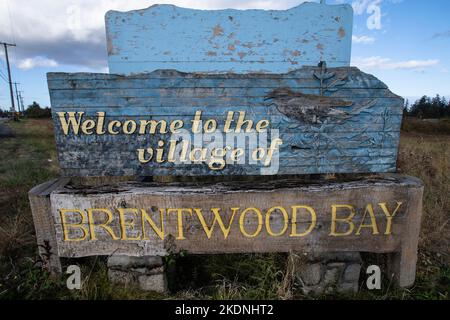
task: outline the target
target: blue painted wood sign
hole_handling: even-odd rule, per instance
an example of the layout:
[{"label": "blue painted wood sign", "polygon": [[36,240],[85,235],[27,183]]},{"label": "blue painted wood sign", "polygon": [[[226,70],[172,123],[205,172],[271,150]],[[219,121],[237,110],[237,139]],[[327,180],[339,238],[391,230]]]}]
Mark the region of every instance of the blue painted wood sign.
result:
[{"label": "blue painted wood sign", "polygon": [[350,65],[353,11],[349,4],[329,5],[318,3],[307,2],[288,10],[197,10],[181,8],[171,5],[156,5],[147,9],[124,12],[111,11],[106,14],[106,26],[110,74],[127,74],[153,71],[157,69],[174,69],[184,72],[206,72],[210,73],[231,72],[239,73],[256,72],[286,73],[306,65],[316,65],[321,61],[326,61],[329,67],[341,67]]},{"label": "blue painted wood sign", "polygon": [[[287,11],[239,10],[200,11],[162,5],[125,13],[109,12],[106,17],[110,74],[88,73],[48,73],[48,79],[58,156],[62,175],[81,179],[63,178],[37,186],[29,194],[40,252],[47,269],[61,271],[60,257],[80,257],[94,255],[152,257],[184,252],[201,254],[255,252],[286,252],[321,253],[364,252],[387,253],[387,273],[403,287],[414,284],[423,187],[417,179],[393,174],[380,174],[345,182],[315,177],[310,185],[296,175],[338,173],[376,173],[395,172],[404,101],[377,78],[349,65],[353,9],[348,5],[326,5],[323,0],[319,3],[306,3]],[[163,267],[157,266],[157,279],[138,281],[164,286]],[[82,179],[89,176],[124,176],[125,183],[112,183],[111,179]],[[278,175],[272,179],[235,178],[250,175]],[[228,179],[208,179],[204,176],[232,176]],[[152,179],[138,179],[147,176],[171,176]],[[192,180],[185,176],[201,176]],[[337,218],[346,212],[346,219]],[[137,181],[153,180],[150,184]]]},{"label": "blue painted wood sign", "polygon": [[340,172],[395,172],[403,105],[403,99],[395,95],[379,80],[354,68],[327,68],[322,67],[306,67],[284,74],[215,74],[183,73],[167,70],[131,76],[76,73],[50,73],[48,78],[60,165],[64,175],[208,175],[309,174]]},{"label": "blue painted wood sign", "polygon": [[107,13],[106,20],[110,71],[119,74],[49,73],[48,78],[60,165],[65,176],[80,176],[126,175],[131,176],[164,175],[255,175],[390,172],[395,171],[403,104],[403,100],[394,94],[378,79],[349,66],[352,22],[352,10],[350,5],[328,5],[321,3],[306,3],[287,11],[235,10],[201,11],[162,5],[153,6],[147,9],[121,13],[112,11]]}]

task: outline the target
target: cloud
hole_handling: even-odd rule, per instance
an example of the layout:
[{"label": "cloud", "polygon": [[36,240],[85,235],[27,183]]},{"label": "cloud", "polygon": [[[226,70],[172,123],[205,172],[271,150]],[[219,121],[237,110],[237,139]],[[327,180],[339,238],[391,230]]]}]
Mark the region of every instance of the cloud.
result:
[{"label": "cloud", "polygon": [[375,42],[375,38],[367,36],[357,36],[353,35],[352,37],[352,41],[355,43],[367,44],[371,44]]},{"label": "cloud", "polygon": [[372,56],[374,57],[360,58],[355,58],[351,63],[362,69],[372,69],[395,70],[416,70],[420,71],[424,68],[434,66],[438,64],[439,60],[435,59],[421,60],[416,60],[394,61],[389,58],[383,58],[379,56]]},{"label": "cloud", "polygon": [[44,58],[46,57],[36,56],[38,57],[24,59],[18,62],[18,66],[20,69],[27,70],[37,67],[57,67],[58,65],[57,61],[50,59]]},{"label": "cloud", "polygon": [[[136,9],[146,8],[156,3],[164,2],[166,1],[134,0],[75,0],[42,0],[36,1],[20,0],[0,1],[0,40],[17,43],[17,47],[11,51],[11,62],[17,65],[30,66],[38,66],[39,63],[32,63],[32,59],[39,57],[41,65],[45,60],[54,61],[60,65],[72,65],[88,67],[94,70],[101,70],[107,67],[107,55],[105,35],[104,16],[108,10],[115,10],[126,11]],[[170,3],[183,7],[190,7],[200,9],[224,9],[228,8],[245,9],[253,8],[266,9],[287,9],[295,6],[304,1],[294,0],[281,1],[277,0],[214,0],[210,1],[196,0],[174,0]]]},{"label": "cloud", "polygon": [[447,31],[438,33],[435,33],[432,38],[434,39],[439,38],[446,38],[450,37],[450,30]]}]

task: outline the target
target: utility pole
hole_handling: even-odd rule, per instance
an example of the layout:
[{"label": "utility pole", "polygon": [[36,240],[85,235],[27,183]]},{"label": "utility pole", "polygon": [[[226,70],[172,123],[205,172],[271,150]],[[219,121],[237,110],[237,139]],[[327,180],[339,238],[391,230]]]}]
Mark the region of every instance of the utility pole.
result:
[{"label": "utility pole", "polygon": [[12,83],[11,73],[10,68],[8,53],[8,46],[15,47],[16,45],[3,42],[0,42],[4,47],[6,60],[7,64],[7,68],[9,81],[10,92],[11,104],[11,110],[13,113],[13,115],[15,111],[14,98]]},{"label": "utility pole", "polygon": [[17,87],[18,83],[19,84],[21,83],[14,82],[13,85],[14,83],[16,96],[17,106],[18,112],[21,112],[19,97],[19,93]]},{"label": "utility pole", "polygon": [[23,101],[22,92],[23,91],[19,91],[20,102],[22,111],[24,114],[25,110]]}]

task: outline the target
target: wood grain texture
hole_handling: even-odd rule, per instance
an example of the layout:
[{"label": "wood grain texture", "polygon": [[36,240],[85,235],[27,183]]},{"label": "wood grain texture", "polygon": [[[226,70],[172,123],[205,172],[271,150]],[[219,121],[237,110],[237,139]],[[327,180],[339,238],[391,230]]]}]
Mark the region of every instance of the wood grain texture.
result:
[{"label": "wood grain texture", "polygon": [[330,5],[315,3],[304,3],[296,7],[288,10],[197,10],[182,8],[171,5],[155,5],[146,9],[127,12],[109,11],[106,15],[106,26],[109,69],[111,73],[126,74],[149,72],[159,69],[175,69],[185,72],[207,72],[211,73],[230,72],[260,72],[283,73],[304,65],[316,65],[321,61],[326,61],[332,67],[350,66],[353,13],[352,7],[348,4]]},{"label": "wood grain texture", "polygon": [[[388,90],[386,85],[373,76],[362,72],[356,68],[334,68],[305,67],[285,74],[216,74],[184,73],[171,70],[161,70],[146,74],[129,76],[77,73],[73,74],[49,73],[48,78],[60,165],[62,174],[68,176],[111,176],[186,175],[222,175],[297,174],[389,172],[395,171],[398,144],[403,108],[403,100]],[[189,124],[197,111],[202,111],[202,120],[215,119],[218,123],[218,130],[222,130],[229,110],[235,112],[235,121],[239,112],[246,112],[246,119],[256,122],[265,119],[270,121],[270,130],[277,129],[283,142],[279,154],[279,167],[277,171],[261,171],[261,164],[228,164],[223,170],[213,171],[205,164],[139,163],[136,149],[154,147],[160,139],[167,145],[172,136],[168,134],[75,135],[72,131],[67,135],[63,134],[56,112],[84,112],[83,119],[96,119],[98,112],[106,112],[105,120],[165,120],[169,122],[178,119]],[[275,137],[268,133],[268,143]]]},{"label": "wood grain texture", "polygon": [[[420,228],[422,184],[418,179],[396,174],[384,174],[346,182],[318,181],[308,184],[294,178],[275,178],[271,181],[258,183],[237,181],[199,185],[195,183],[123,183],[95,188],[63,186],[51,193],[51,213],[55,228],[58,253],[61,257],[79,257],[97,255],[163,256],[175,252],[185,251],[196,254],[255,252],[343,252],[347,251],[385,253],[401,258],[391,262],[390,268],[401,286],[408,286],[414,283],[418,233]],[[178,239],[177,215],[165,215],[165,237],[163,241],[147,228],[147,240],[114,240],[100,227],[95,227],[96,240],[75,241],[64,241],[60,209],[79,209],[102,208],[111,210],[113,218],[108,225],[120,236],[120,222],[117,212],[118,208],[134,208],[145,209],[159,226],[159,210],[170,208],[194,208],[201,209],[206,222],[211,227],[213,219],[211,208],[220,208],[220,214],[226,226],[231,218],[231,208],[240,208],[231,225],[229,236],[225,239],[217,224],[209,240],[196,214],[184,215],[182,219],[185,239]],[[302,237],[290,237],[292,218],[289,212],[289,230],[280,236],[269,235],[266,229],[265,213],[270,207],[281,206],[287,209],[297,205],[307,205],[313,208],[317,215],[316,225],[309,235]],[[331,208],[332,204],[345,204],[354,206],[356,214],[352,221],[356,225],[354,230],[349,236],[334,236],[330,234],[331,220]],[[245,229],[253,232],[262,224],[261,232],[254,238],[245,238],[239,228],[238,220],[243,208],[255,207],[261,210],[264,220],[258,222],[255,215],[249,214],[243,221]],[[372,204],[379,234],[373,234],[372,228],[366,228],[358,235],[355,231],[363,221],[367,225],[370,219],[363,215],[368,204]],[[392,221],[391,232],[386,235],[387,220],[379,204],[385,203],[392,214],[398,202],[403,202]],[[270,226],[276,233],[283,228],[284,220],[277,210],[270,218]],[[311,222],[311,217],[302,210],[297,217],[298,231],[304,231]],[[135,227],[128,228],[128,236],[142,236],[141,222],[139,215],[135,220]],[[344,233],[347,229],[346,223],[337,223],[337,230]],[[69,222],[79,223],[79,215],[68,215]],[[97,212],[94,216],[96,223],[104,222],[104,217]],[[80,236],[79,230],[71,230],[70,237]],[[348,215],[342,210],[338,216],[342,218]]]},{"label": "wood grain texture", "polygon": [[402,287],[410,287],[414,284],[416,272],[416,266],[418,257],[417,252],[422,217],[423,195],[423,187],[422,190],[418,192],[410,190],[412,194],[410,206],[417,208],[411,212],[411,214],[405,222],[404,231],[405,236],[402,242],[402,250],[399,252],[395,252],[388,255],[387,265],[388,269],[387,273],[391,277]]},{"label": "wood grain texture", "polygon": [[60,259],[58,254],[56,236],[54,222],[53,218],[50,213],[51,212],[50,193],[68,183],[68,179],[55,179],[34,187],[28,194],[34,223],[39,254],[43,262],[43,268],[51,273],[61,273],[62,269]]}]

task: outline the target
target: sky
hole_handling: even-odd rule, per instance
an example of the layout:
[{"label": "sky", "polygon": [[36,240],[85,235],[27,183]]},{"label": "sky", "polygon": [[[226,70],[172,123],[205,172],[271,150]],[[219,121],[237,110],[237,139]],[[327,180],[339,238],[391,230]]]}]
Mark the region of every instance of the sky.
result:
[{"label": "sky", "polygon": [[[125,11],[145,8],[157,3],[168,3],[183,7],[201,9],[270,9],[279,10],[288,9],[304,2],[300,0],[182,0],[164,1],[130,0],[0,0],[0,41],[16,43],[17,47],[10,48],[9,53],[13,78],[13,82],[18,82],[26,106],[36,101],[43,106],[50,106],[46,77],[46,72],[108,72],[104,20],[104,14],[109,10]],[[439,94],[450,98],[450,1],[446,0],[327,0],[327,4],[350,3],[354,10],[354,20],[351,65],[374,75],[387,84],[393,92],[413,101],[423,95],[433,96]],[[5,110],[10,108],[9,88],[7,82],[7,73],[3,50],[0,47],[0,108]]]}]

